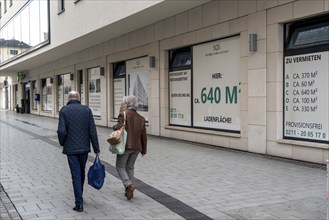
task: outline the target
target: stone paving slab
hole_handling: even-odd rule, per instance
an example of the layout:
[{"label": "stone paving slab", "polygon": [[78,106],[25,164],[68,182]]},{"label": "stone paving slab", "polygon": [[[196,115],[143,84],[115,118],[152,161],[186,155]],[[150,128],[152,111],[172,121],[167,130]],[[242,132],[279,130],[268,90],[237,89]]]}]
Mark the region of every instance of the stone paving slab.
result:
[{"label": "stone paving slab", "polygon": [[21,220],[21,217],[14,206],[12,202],[5,191],[4,190],[1,184],[0,185],[0,219],[3,220]]},{"label": "stone paving slab", "polygon": [[[148,154],[144,157],[138,157],[136,164],[135,175],[142,184],[140,189],[137,188],[134,199],[130,201],[125,200],[122,184],[114,172],[115,156],[109,152],[106,137],[110,129],[102,127],[97,127],[101,148],[101,159],[106,165],[108,171],[105,183],[101,190],[96,190],[85,184],[85,212],[77,213],[72,210],[74,202],[71,180],[66,156],[62,154],[56,137],[57,119],[16,113],[8,111],[0,111],[0,130],[1,134],[0,159],[0,181],[20,216],[24,219],[183,219],[194,219],[187,213],[191,210],[204,214],[204,217],[215,219],[326,219],[326,172],[323,166],[315,165],[231,150],[216,148],[205,145],[170,139],[149,136],[149,147]],[[171,201],[176,201],[177,208],[170,208]],[[150,191],[145,190],[151,187],[155,189]],[[87,167],[93,163],[89,160]],[[165,199],[164,194],[170,197]],[[90,153],[91,159],[94,155]],[[180,207],[185,207],[185,211]]]}]

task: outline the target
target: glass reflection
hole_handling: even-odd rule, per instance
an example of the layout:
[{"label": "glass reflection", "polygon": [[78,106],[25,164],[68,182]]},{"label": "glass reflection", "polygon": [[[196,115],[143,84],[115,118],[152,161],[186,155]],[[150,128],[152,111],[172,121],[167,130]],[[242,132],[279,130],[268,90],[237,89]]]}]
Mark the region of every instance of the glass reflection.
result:
[{"label": "glass reflection", "polygon": [[0,65],[5,62],[14,59],[19,55],[23,53],[28,53],[39,48],[49,43],[49,0],[32,0],[23,8],[5,25],[0,29]]},{"label": "glass reflection", "polygon": [[20,42],[22,41],[21,34],[21,18],[20,14],[16,16],[13,21],[14,23],[14,39],[16,40],[16,44],[15,46],[19,52],[20,53],[21,53]]},{"label": "glass reflection", "polygon": [[45,0],[41,0],[40,3],[40,37],[40,42],[43,42],[48,40],[49,39],[48,35],[49,31],[48,26],[48,2]]},{"label": "glass reflection", "polygon": [[30,24],[30,46],[34,47],[40,43],[41,43],[40,38],[40,17],[39,12],[40,8],[39,1],[32,1],[30,5],[30,14],[29,18]]},{"label": "glass reflection", "polygon": [[28,45],[30,44],[30,35],[29,31],[30,27],[29,18],[29,7],[26,7],[21,13],[21,22],[22,38],[22,42],[23,42]]}]

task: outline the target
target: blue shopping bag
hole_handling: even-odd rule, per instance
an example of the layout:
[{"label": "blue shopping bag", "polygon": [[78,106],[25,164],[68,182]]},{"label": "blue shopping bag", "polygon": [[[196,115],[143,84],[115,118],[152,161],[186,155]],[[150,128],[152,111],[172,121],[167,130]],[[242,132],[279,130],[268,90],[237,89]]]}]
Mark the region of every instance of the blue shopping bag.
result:
[{"label": "blue shopping bag", "polygon": [[92,166],[91,165],[88,171],[88,184],[95,188],[96,189],[100,189],[103,185],[105,177],[105,167],[101,162],[98,155],[96,157]]}]

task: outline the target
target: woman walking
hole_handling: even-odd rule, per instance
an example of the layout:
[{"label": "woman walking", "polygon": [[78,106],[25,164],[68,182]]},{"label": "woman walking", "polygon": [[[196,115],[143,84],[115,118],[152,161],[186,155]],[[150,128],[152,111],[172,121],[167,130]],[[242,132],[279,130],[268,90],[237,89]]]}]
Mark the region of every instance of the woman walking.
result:
[{"label": "woman walking", "polygon": [[134,176],[134,169],[135,163],[139,153],[143,156],[147,153],[147,138],[146,131],[145,118],[137,113],[138,101],[137,97],[133,96],[127,96],[123,98],[124,102],[122,106],[126,105],[126,109],[120,109],[120,113],[118,117],[118,123],[112,129],[117,130],[124,126],[127,133],[127,140],[124,154],[120,155],[117,155],[116,162],[116,168],[119,175],[125,188],[125,195],[128,201],[133,198],[133,192],[135,189],[135,185],[133,184]]}]

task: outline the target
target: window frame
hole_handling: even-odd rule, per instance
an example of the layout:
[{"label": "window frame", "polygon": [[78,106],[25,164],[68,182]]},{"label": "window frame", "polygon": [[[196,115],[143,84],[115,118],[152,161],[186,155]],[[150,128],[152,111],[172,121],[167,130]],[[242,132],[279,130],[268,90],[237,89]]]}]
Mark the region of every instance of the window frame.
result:
[{"label": "window frame", "polygon": [[[323,16],[324,15],[298,21],[288,23],[284,25],[284,39],[283,64],[283,101],[283,109],[282,138],[286,140],[293,140],[298,141],[318,143],[322,143],[327,144],[329,142],[325,140],[321,140],[320,138],[314,138],[312,129],[308,130],[307,133],[311,132],[312,136],[306,136],[306,131],[304,136],[299,136],[298,132],[302,132],[298,129],[300,128],[293,129],[286,125],[286,120],[290,120],[295,123],[297,123],[298,119],[292,120],[291,112],[287,110],[291,105],[288,100],[294,98],[300,98],[300,93],[296,93],[293,97],[289,96],[289,84],[291,88],[294,83],[299,83],[299,77],[302,73],[314,75],[315,69],[313,73],[305,68],[303,68],[303,72],[299,71],[298,73],[298,69],[297,63],[295,68],[297,71],[291,71],[288,66],[292,65],[291,57],[300,56],[317,53],[318,54],[329,51],[329,39],[321,42],[315,42],[311,44],[306,44],[302,46],[298,47],[289,47],[290,42],[296,40],[296,37],[300,32],[315,29],[321,27],[327,27],[329,24],[329,15]],[[325,88],[325,86],[314,88],[311,87],[312,84],[306,86],[302,86],[304,91],[308,91],[314,89],[318,92],[318,88]],[[296,74],[296,78],[290,77],[288,79],[289,73],[291,77],[291,73]],[[303,97],[306,98],[310,98],[306,92]],[[302,102],[295,102],[297,107],[301,107],[298,104]],[[326,82],[326,80],[319,80],[319,82]],[[299,84],[295,84],[298,85],[296,91],[298,92]],[[305,104],[306,108],[311,106]],[[322,94],[326,94],[326,91],[322,93]],[[316,77],[319,77],[317,72]],[[311,76],[315,78],[315,75]],[[300,112],[297,109],[296,112]],[[315,66],[319,64],[318,62]]]},{"label": "window frame", "polygon": [[65,10],[65,0],[58,0],[58,15],[64,12]]},{"label": "window frame", "polygon": [[7,11],[7,0],[3,0],[4,4],[4,13],[8,12]]},{"label": "window frame", "polygon": [[312,19],[306,20],[305,19],[297,22],[293,22],[285,24],[285,28],[284,29],[285,33],[285,37],[284,46],[285,56],[290,55],[294,55],[303,53],[318,52],[324,51],[329,49],[329,40],[321,42],[314,42],[310,44],[307,44],[299,46],[292,46],[291,48],[290,44],[294,44],[297,38],[298,34],[304,31],[306,31],[316,29],[320,27],[324,27],[329,26],[329,16],[321,16]]}]

